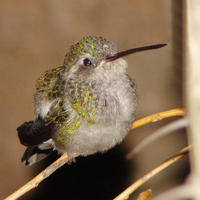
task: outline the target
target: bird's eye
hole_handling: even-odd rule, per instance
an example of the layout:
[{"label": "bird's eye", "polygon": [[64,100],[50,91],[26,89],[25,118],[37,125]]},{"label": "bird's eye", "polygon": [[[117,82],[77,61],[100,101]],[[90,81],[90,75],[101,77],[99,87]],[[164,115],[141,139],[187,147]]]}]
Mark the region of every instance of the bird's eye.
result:
[{"label": "bird's eye", "polygon": [[86,57],[83,61],[84,66],[91,66],[92,64],[91,60],[87,58]]}]

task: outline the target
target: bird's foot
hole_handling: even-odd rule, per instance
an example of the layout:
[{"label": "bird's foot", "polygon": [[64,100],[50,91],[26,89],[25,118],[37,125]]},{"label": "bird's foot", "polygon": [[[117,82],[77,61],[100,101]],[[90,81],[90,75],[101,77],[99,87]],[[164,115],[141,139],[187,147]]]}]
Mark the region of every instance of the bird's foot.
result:
[{"label": "bird's foot", "polygon": [[71,153],[67,153],[68,159],[67,164],[71,165],[72,163],[76,163],[76,154]]}]

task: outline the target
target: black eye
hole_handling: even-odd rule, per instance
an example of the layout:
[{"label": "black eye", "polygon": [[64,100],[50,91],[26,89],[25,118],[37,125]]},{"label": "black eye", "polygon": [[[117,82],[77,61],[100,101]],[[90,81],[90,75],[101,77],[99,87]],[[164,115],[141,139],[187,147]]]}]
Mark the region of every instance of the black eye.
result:
[{"label": "black eye", "polygon": [[86,57],[83,61],[84,66],[91,66],[92,64],[91,60],[87,58]]}]

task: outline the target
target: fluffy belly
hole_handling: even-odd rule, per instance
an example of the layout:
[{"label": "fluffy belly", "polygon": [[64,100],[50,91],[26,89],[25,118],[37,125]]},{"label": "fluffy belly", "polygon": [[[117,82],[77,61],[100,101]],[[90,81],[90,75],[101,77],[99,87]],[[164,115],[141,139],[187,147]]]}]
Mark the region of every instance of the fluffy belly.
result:
[{"label": "fluffy belly", "polygon": [[84,156],[95,153],[99,151],[105,151],[111,148],[122,141],[123,139],[127,134],[130,128],[131,123],[125,122],[121,123],[117,123],[108,125],[107,126],[99,124],[92,125],[88,127],[89,126],[84,126],[78,130],[79,131],[72,136],[71,136],[68,142],[63,146],[59,141],[55,140],[56,149],[57,149],[62,152],[66,152],[69,154],[77,153],[75,154],[80,155],[84,155]]}]

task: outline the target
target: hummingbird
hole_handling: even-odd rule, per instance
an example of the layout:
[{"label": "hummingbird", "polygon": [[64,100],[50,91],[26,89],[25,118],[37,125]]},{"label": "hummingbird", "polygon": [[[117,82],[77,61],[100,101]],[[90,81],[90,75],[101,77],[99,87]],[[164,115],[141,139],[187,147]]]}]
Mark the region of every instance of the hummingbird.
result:
[{"label": "hummingbird", "polygon": [[122,141],[128,133],[135,118],[137,103],[136,87],[135,83],[126,72],[127,64],[123,57],[136,52],[160,48],[167,44],[158,44],[130,49],[124,51],[118,52],[116,45],[112,42],[100,36],[85,36],[78,42],[72,45],[66,55],[62,66],[48,70],[41,75],[36,82],[36,91],[34,95],[34,120],[24,123],[17,128],[18,136],[21,143],[27,147],[23,155],[22,160],[26,165],[31,165],[39,160],[42,154],[48,154],[53,151],[61,153],[67,153],[70,159],[74,159],[74,155],[79,156],[85,156],[99,152],[104,152],[113,147]]}]

